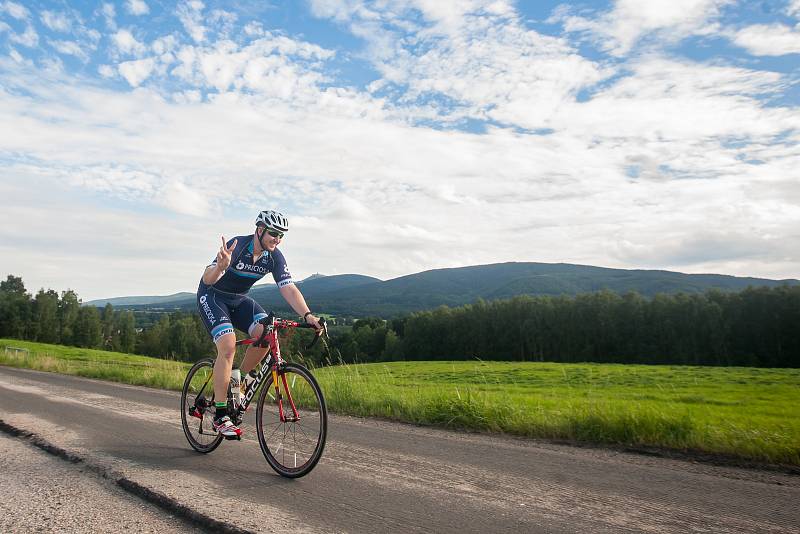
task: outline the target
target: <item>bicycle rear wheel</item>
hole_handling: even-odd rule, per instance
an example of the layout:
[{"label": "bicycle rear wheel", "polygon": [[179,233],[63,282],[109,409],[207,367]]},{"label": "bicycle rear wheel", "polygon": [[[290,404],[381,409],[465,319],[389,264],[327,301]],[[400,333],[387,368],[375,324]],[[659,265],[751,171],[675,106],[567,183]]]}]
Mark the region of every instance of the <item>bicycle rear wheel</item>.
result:
[{"label": "bicycle rear wheel", "polygon": [[311,373],[301,365],[288,363],[278,373],[278,394],[271,373],[262,388],[259,398],[256,416],[256,425],[258,438],[261,449],[270,466],[283,477],[296,478],[306,475],[315,467],[321,456],[324,448],[327,430],[327,412],[325,402],[320,387]]},{"label": "bicycle rear wheel", "polygon": [[203,453],[208,453],[217,448],[223,439],[222,435],[213,430],[212,423],[215,413],[213,383],[213,374],[214,360],[210,358],[198,361],[188,372],[182,389],[181,402],[181,419],[183,430],[190,445],[196,450]]}]

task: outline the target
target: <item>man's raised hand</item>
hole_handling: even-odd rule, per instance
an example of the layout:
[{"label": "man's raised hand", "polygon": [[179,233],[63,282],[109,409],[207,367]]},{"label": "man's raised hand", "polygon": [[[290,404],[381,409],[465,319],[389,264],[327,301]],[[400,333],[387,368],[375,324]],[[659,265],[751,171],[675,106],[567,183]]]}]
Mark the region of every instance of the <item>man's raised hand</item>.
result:
[{"label": "man's raised hand", "polygon": [[221,271],[225,271],[229,267],[231,260],[231,255],[235,248],[237,244],[237,239],[234,240],[229,249],[226,245],[226,242],[224,236],[221,236],[222,244],[219,251],[217,255],[216,262],[218,267]]}]

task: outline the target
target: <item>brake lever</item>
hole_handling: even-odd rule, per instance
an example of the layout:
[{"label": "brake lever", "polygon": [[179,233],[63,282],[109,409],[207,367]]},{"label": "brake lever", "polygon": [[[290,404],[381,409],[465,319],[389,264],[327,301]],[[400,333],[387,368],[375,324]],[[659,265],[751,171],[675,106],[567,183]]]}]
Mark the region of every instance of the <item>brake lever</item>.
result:
[{"label": "brake lever", "polygon": [[327,324],[324,318],[320,318],[318,321],[322,328],[316,332],[314,338],[310,344],[306,348],[306,350],[310,350],[323,335],[328,336],[328,329]]}]

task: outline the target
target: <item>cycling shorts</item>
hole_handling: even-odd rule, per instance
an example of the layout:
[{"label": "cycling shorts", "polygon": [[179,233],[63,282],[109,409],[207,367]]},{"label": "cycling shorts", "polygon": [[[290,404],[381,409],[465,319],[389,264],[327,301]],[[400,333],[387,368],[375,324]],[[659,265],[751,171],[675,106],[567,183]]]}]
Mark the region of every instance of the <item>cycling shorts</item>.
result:
[{"label": "cycling shorts", "polygon": [[251,298],[245,295],[222,292],[201,282],[197,294],[197,303],[200,316],[207,330],[215,343],[223,336],[234,333],[234,328],[244,331],[252,335],[257,322],[267,315],[261,306]]}]

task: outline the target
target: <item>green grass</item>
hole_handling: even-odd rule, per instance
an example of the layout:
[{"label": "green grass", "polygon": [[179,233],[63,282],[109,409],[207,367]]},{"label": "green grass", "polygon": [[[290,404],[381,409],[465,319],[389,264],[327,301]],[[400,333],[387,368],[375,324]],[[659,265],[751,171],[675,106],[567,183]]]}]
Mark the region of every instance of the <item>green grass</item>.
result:
[{"label": "green grass", "polygon": [[[33,369],[43,371],[101,379],[129,384],[147,386],[164,389],[181,390],[186,373],[192,365],[186,363],[128,354],[7,339],[0,339],[0,365]],[[27,353],[7,349],[7,347],[27,349]]]},{"label": "green grass", "polygon": [[[409,422],[453,428],[506,433],[522,436],[636,446],[651,446],[728,455],[746,460],[800,466],[800,369],[717,368],[711,367],[533,363],[461,361],[457,362],[407,362],[335,366],[315,370],[332,412],[363,416],[377,416]],[[71,374],[170,389],[180,390],[188,364],[132,355],[0,339],[0,364]],[[31,352],[23,355],[5,354],[4,346],[25,347]]]},{"label": "green grass", "polygon": [[359,415],[374,415],[424,424],[507,433],[532,437],[656,447],[730,455],[762,462],[800,465],[800,369],[719,368],[710,367],[460,361],[456,362],[408,362],[339,366],[316,371],[330,405],[338,412]]}]

